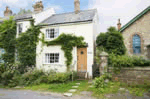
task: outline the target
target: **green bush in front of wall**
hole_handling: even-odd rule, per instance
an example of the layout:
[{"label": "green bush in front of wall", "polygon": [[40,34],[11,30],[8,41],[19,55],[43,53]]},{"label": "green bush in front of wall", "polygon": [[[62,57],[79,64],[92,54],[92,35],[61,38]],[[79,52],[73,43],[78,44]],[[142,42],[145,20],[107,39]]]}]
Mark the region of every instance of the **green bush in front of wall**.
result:
[{"label": "green bush in front of wall", "polygon": [[141,67],[150,66],[150,61],[143,58],[144,57],[139,56],[135,56],[121,55],[110,54],[108,60],[108,65],[114,68],[114,69],[116,73],[119,72],[122,67]]},{"label": "green bush in front of wall", "polygon": [[31,20],[31,26],[25,33],[21,33],[17,39],[16,42],[17,40],[16,47],[18,55],[18,59],[21,64],[24,68],[27,66],[31,66],[29,67],[35,66],[36,62],[36,49],[37,43],[40,39],[39,38],[39,34],[41,33],[40,31],[40,27],[38,26],[34,26],[34,22],[35,21]]},{"label": "green bush in front of wall", "polygon": [[67,71],[71,70],[70,69],[70,66],[72,62],[72,53],[73,47],[78,46],[78,47],[82,47],[86,45],[87,44],[83,41],[84,39],[81,35],[80,37],[74,36],[76,35],[62,33],[59,37],[51,41],[44,42],[48,45],[46,46],[53,45],[61,45],[61,49],[64,51],[64,55],[66,58],[67,59],[65,63],[66,63],[67,67]]},{"label": "green bush in front of wall", "polygon": [[5,20],[4,22],[0,24],[0,48],[2,48],[6,51],[5,52],[2,56],[2,58],[7,64],[7,62],[10,63],[14,63],[15,57],[15,52],[16,38],[16,23],[13,19],[13,17],[9,17],[11,18],[9,20]]}]

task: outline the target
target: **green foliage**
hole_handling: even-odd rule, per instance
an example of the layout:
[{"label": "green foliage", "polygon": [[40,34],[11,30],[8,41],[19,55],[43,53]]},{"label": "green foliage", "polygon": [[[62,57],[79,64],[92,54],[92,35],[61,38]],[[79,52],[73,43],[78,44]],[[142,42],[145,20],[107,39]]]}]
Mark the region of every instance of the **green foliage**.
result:
[{"label": "green foliage", "polygon": [[9,17],[11,18],[9,20],[5,20],[1,25],[0,23],[0,48],[2,48],[6,51],[5,52],[2,57],[3,60],[7,63],[7,62],[10,63],[14,63],[15,51],[16,37],[16,23],[17,22],[13,21],[13,17]]},{"label": "green foliage", "polygon": [[[28,67],[27,70],[28,71],[23,74],[20,72],[20,66],[22,65],[14,64],[16,65],[8,64],[7,65],[5,69],[3,66],[0,66],[1,67],[0,69],[2,72],[0,76],[0,83],[1,83],[5,86],[13,87],[16,86],[20,85],[23,86],[34,85],[38,85],[42,83],[64,83],[72,80],[72,74],[71,72],[65,73],[56,73],[56,72],[52,70],[48,71],[40,70],[33,67]],[[74,72],[73,79],[75,80],[77,77],[76,72]]]},{"label": "green foliage", "polygon": [[146,66],[150,66],[150,61],[145,59],[141,56],[135,56],[121,55],[123,56],[117,55],[117,56],[113,54],[110,54],[109,57],[109,65],[113,67],[119,67],[117,68],[126,67],[141,66],[139,67]]},{"label": "green foliage", "polygon": [[103,47],[104,51],[108,52],[110,55],[110,53],[114,53],[116,55],[124,55],[126,51],[126,50],[123,40],[122,34],[115,29],[114,27],[110,27],[110,29],[109,27],[106,33],[100,33],[98,36],[96,41],[97,45],[98,46]]},{"label": "green foliage", "polygon": [[107,79],[111,80],[112,76],[111,74],[105,73],[105,74],[99,77],[95,78],[94,83],[95,88],[97,88],[102,94],[105,90],[105,89],[108,85],[109,84],[104,81]]},{"label": "green foliage", "polygon": [[53,82],[58,83],[63,83],[70,80],[70,78],[71,74],[69,73],[58,73],[54,75],[50,75],[48,78],[48,83],[55,83]]},{"label": "green foliage", "polygon": [[141,67],[150,66],[150,61],[143,58],[144,57],[139,56],[135,56],[121,55],[123,56],[111,54],[109,56],[108,62],[109,66],[112,66],[114,70],[115,73],[119,73],[121,68],[124,67]]},{"label": "green foliage", "polygon": [[24,68],[27,66],[31,67],[35,65],[36,61],[36,49],[37,43],[39,40],[39,34],[41,33],[40,31],[40,27],[36,26],[33,25],[33,20],[31,20],[31,26],[25,33],[21,33],[19,36],[19,38],[17,38],[16,42],[17,40],[17,42],[16,46],[18,54],[18,59],[21,64]]},{"label": "green foliage", "polygon": [[76,35],[68,34],[64,34],[64,33],[59,36],[59,37],[52,41],[46,42],[44,42],[48,45],[46,46],[53,45],[61,45],[61,49],[64,51],[64,55],[66,58],[67,59],[65,63],[66,63],[67,67],[67,71],[71,70],[70,69],[70,66],[72,62],[72,53],[73,47],[78,46],[78,47],[82,47],[86,45],[86,44],[84,41],[83,42],[84,38],[80,36],[81,37],[74,36]]},{"label": "green foliage", "polygon": [[1,66],[4,70],[0,76],[2,77],[0,77],[1,79],[1,83],[4,85],[9,85],[12,81],[14,76],[19,75],[20,75],[20,72],[18,71],[19,67],[17,64],[6,64],[4,68],[3,66],[5,65],[1,64],[0,68]]},{"label": "green foliage", "polygon": [[21,8],[19,12],[18,11],[18,15],[20,15],[29,13],[33,12],[30,10],[26,10]]}]

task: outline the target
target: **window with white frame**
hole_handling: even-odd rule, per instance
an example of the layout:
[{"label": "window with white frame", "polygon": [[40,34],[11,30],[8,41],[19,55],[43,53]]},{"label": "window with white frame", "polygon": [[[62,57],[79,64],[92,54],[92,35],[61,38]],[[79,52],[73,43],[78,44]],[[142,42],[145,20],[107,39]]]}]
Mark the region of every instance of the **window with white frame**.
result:
[{"label": "window with white frame", "polygon": [[46,53],[45,56],[45,63],[59,63],[59,53]]},{"label": "window with white frame", "polygon": [[46,38],[49,39],[55,38],[58,37],[59,33],[59,29],[57,28],[58,29],[52,28],[54,29],[46,29]]},{"label": "window with white frame", "polygon": [[18,25],[18,33],[21,34],[23,29],[23,24],[21,23],[19,24]]}]

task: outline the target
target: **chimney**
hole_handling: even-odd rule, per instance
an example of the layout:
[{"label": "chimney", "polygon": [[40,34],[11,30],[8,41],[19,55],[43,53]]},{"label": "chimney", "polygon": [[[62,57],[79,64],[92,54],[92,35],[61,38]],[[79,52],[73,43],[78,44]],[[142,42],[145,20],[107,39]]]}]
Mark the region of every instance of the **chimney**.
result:
[{"label": "chimney", "polygon": [[76,14],[78,14],[80,11],[80,1],[78,0],[74,0],[74,9]]},{"label": "chimney", "polygon": [[4,12],[4,16],[7,17],[12,15],[12,11],[10,10],[8,6],[6,6],[6,10]]},{"label": "chimney", "polygon": [[36,13],[42,12],[44,8],[42,1],[39,1],[38,3],[37,1],[35,5],[33,5],[34,11]]},{"label": "chimney", "polygon": [[118,28],[118,32],[121,28],[121,26],[120,19],[118,19],[118,25],[117,23]]}]

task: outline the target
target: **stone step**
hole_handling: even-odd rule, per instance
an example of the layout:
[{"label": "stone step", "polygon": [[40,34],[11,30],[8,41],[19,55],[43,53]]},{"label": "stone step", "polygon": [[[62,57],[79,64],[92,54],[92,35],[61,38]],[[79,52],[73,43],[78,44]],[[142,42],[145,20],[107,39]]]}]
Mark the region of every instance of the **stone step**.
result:
[{"label": "stone step", "polygon": [[92,85],[88,87],[92,88],[95,86]]},{"label": "stone step", "polygon": [[80,85],[80,83],[76,83],[76,85]]},{"label": "stone step", "polygon": [[69,92],[73,92],[72,93],[77,91],[77,89],[70,89]]},{"label": "stone step", "polygon": [[64,96],[71,97],[72,95],[72,93],[64,93]]},{"label": "stone step", "polygon": [[72,86],[72,88],[78,88],[80,86]]}]

